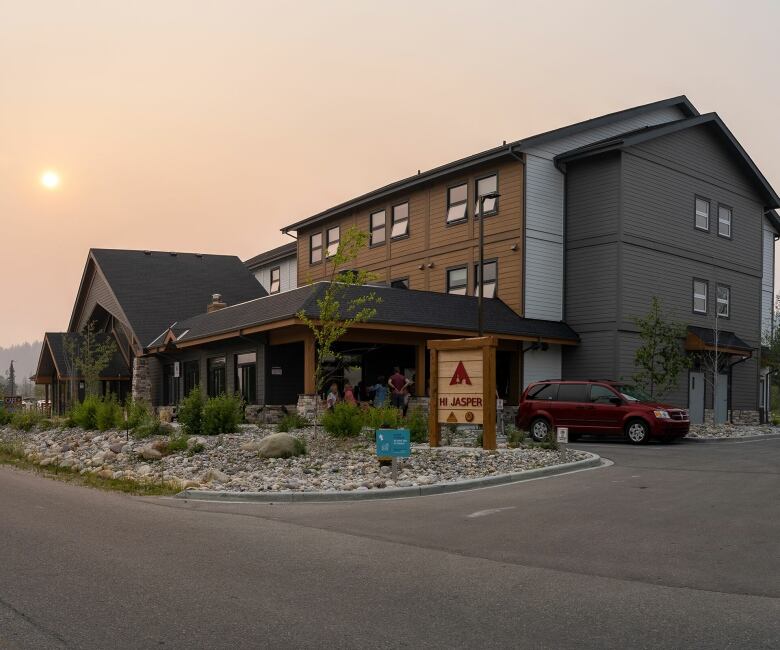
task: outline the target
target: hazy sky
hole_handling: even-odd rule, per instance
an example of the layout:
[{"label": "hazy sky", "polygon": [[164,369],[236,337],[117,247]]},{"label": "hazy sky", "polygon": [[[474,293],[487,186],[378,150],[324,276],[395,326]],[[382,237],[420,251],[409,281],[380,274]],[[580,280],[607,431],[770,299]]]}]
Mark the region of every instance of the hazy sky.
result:
[{"label": "hazy sky", "polygon": [[[780,19],[780,2],[612,2],[368,1],[359,2],[141,1],[0,0],[0,252],[3,296],[0,302],[0,346],[39,338],[43,331],[65,329],[89,247],[135,248],[236,254],[244,259],[288,240],[278,228],[374,187],[497,144],[612,111],[684,93],[704,112],[717,110],[774,186],[780,188],[780,89],[776,27]],[[57,191],[44,190],[38,179],[50,167],[63,177]]]}]

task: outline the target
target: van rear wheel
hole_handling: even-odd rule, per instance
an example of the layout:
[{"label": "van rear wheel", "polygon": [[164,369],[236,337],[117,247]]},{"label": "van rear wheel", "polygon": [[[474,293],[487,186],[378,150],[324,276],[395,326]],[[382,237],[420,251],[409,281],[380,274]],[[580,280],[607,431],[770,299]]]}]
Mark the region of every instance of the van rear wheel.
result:
[{"label": "van rear wheel", "polygon": [[633,420],[628,423],[625,431],[628,441],[634,444],[645,444],[649,441],[650,433],[649,426],[643,420]]},{"label": "van rear wheel", "polygon": [[548,439],[551,431],[551,425],[544,417],[537,417],[530,423],[530,434],[532,439],[536,442],[543,442]]}]

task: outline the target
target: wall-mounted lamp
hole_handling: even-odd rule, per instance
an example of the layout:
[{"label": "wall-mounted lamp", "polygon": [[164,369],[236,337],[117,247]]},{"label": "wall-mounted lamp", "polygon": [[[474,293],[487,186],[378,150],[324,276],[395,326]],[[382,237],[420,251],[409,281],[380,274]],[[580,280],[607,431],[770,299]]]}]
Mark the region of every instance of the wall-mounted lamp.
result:
[{"label": "wall-mounted lamp", "polygon": [[423,270],[425,267],[425,265],[424,264],[420,264],[418,267],[419,270]]},{"label": "wall-mounted lamp", "polygon": [[513,251],[517,251],[518,249],[518,245],[517,243],[513,243],[511,247],[512,252]]},{"label": "wall-mounted lamp", "polygon": [[432,262],[431,262],[427,264],[427,268],[431,269],[432,268],[434,267],[434,263]]}]

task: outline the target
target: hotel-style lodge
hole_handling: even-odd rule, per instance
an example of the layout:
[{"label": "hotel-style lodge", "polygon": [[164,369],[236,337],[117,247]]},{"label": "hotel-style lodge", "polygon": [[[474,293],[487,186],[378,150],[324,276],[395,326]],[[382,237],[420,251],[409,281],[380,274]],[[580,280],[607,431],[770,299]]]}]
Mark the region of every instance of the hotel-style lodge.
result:
[{"label": "hotel-style lodge", "polygon": [[[690,408],[692,421],[700,421],[715,408],[730,412],[735,420],[753,421],[764,417],[768,396],[767,372],[760,367],[761,334],[772,326],[774,243],[780,232],[779,197],[716,113],[702,114],[683,96],[603,116],[491,149],[382,187],[283,228],[295,241],[243,262],[232,256],[93,249],[89,253],[67,332],[46,334],[35,382],[45,385],[56,412],[63,412],[72,400],[83,398],[84,384],[67,362],[66,338],[80,344],[82,329],[93,320],[103,336],[115,338],[118,352],[102,375],[104,390],[145,399],[158,408],[173,407],[196,385],[209,395],[238,392],[245,398],[249,418],[264,418],[284,406],[308,409],[313,403],[316,344],[298,314],[317,318],[317,302],[331,270],[329,260],[347,228],[356,227],[369,233],[369,243],[353,264],[376,275],[371,287],[352,287],[351,294],[374,291],[380,298],[374,319],[354,326],[337,345],[343,356],[331,369],[335,380],[371,385],[397,365],[412,379],[415,398],[425,407],[429,386],[428,340],[477,335],[478,196],[497,191],[500,197],[484,201],[484,331],[498,339],[496,387],[511,411],[525,385],[539,379],[630,378],[639,337],[634,319],[647,313],[653,295],[662,299],[665,310],[688,327],[684,346],[696,358],[666,401]],[[701,354],[718,346],[722,389],[714,395]]]}]

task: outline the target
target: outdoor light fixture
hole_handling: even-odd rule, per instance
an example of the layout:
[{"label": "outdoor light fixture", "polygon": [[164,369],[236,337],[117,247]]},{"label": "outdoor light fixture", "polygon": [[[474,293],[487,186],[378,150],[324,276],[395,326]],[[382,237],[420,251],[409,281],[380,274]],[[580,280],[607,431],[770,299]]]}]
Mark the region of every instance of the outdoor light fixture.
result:
[{"label": "outdoor light fixture", "polygon": [[517,243],[513,243],[511,247],[510,246],[510,250],[515,251],[519,250],[518,249],[518,245]]},{"label": "outdoor light fixture", "polygon": [[425,265],[424,264],[420,264],[418,267],[419,270],[423,270],[425,267]]},{"label": "outdoor light fixture", "polygon": [[478,201],[479,233],[479,257],[478,290],[478,334],[481,338],[484,334],[483,290],[484,280],[483,272],[484,270],[484,221],[483,217],[484,207],[484,203],[486,199],[496,199],[500,196],[498,192],[494,191],[480,196]]},{"label": "outdoor light fixture", "polygon": [[429,262],[431,263],[428,263],[427,268],[431,269],[432,268],[434,267],[434,263],[433,262]]}]

